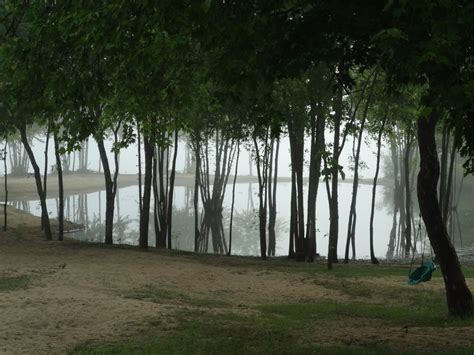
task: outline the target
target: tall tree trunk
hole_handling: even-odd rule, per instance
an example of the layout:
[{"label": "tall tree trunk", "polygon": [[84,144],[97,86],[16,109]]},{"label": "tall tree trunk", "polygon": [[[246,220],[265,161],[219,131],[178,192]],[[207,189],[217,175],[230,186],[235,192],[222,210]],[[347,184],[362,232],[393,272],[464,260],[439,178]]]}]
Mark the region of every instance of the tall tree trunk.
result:
[{"label": "tall tree trunk", "polygon": [[436,147],[435,136],[435,131],[437,120],[437,112],[433,111],[429,116],[420,118],[417,123],[417,127],[418,141],[420,153],[420,171],[418,175],[417,190],[420,209],[427,231],[427,233],[439,264],[443,275],[446,291],[447,303],[450,314],[462,317],[472,314],[472,295],[467,285],[455,250],[449,239],[446,227],[443,222],[440,208],[437,196],[437,185],[439,177],[440,169]]},{"label": "tall tree trunk", "polygon": [[199,172],[200,176],[200,189],[203,206],[203,215],[201,218],[201,225],[199,233],[200,237],[199,242],[199,250],[204,252],[208,251],[209,237],[212,237],[213,252],[218,253],[227,253],[227,243],[224,232],[222,211],[226,188],[236,151],[236,145],[234,141],[226,136],[225,131],[215,130],[215,155],[214,178],[212,184],[210,180],[209,142],[205,142],[200,151],[202,159],[197,165],[200,166]]},{"label": "tall tree trunk", "polygon": [[303,176],[304,154],[304,128],[298,124],[300,122],[293,122],[290,118],[288,125],[290,143],[291,159],[291,166],[292,174],[295,178],[291,180],[295,186],[294,190],[296,203],[292,206],[291,213],[295,215],[295,217],[291,219],[295,222],[295,228],[293,229],[296,253],[296,261],[305,261],[305,256],[304,213],[303,205],[304,201],[303,190]]},{"label": "tall tree trunk", "polygon": [[[43,190],[46,197],[47,195],[47,187],[48,167],[48,157],[49,147],[50,135],[51,125],[49,121],[48,122],[46,137],[46,140],[44,154],[45,159],[44,164],[44,171],[43,186]],[[42,228],[44,227],[42,224]]]},{"label": "tall tree trunk", "polygon": [[197,252],[199,251],[200,232],[199,227],[199,211],[198,211],[200,183],[200,172],[201,168],[200,151],[200,145],[197,141],[194,148],[195,152],[195,174],[194,197],[193,201],[194,207],[194,231],[195,229],[194,238],[194,251]]},{"label": "tall tree trunk", "polygon": [[103,139],[99,137],[96,139],[101,160],[104,171],[105,186],[106,194],[106,201],[105,224],[105,244],[113,244],[113,222],[115,203],[114,186],[106,150]]},{"label": "tall tree trunk", "polygon": [[392,259],[394,256],[396,240],[397,228],[397,221],[399,194],[400,189],[399,186],[398,173],[399,175],[398,157],[397,148],[395,143],[392,138],[391,142],[391,153],[393,168],[394,185],[393,194],[393,212],[392,227],[390,232],[388,248],[387,253],[387,259]]},{"label": "tall tree trunk", "polygon": [[62,241],[64,237],[64,191],[63,176],[63,172],[61,158],[59,151],[59,143],[58,136],[56,132],[54,132],[54,144],[56,163],[56,167],[58,178],[59,199],[58,218],[58,241]]},{"label": "tall tree trunk", "polygon": [[6,231],[7,229],[7,218],[8,198],[8,181],[7,160],[6,156],[7,152],[7,149],[8,141],[6,138],[5,145],[3,152],[4,172],[4,191],[5,195],[4,208],[4,223],[3,230]]},{"label": "tall tree trunk", "polygon": [[[290,224],[289,245],[288,258],[292,259],[296,257],[295,252],[295,236],[297,233],[297,215],[294,213],[290,213]],[[291,210],[297,210],[296,190],[295,175],[292,171],[291,178],[291,195],[290,206]]]},{"label": "tall tree trunk", "polygon": [[377,183],[380,167],[380,159],[381,153],[382,137],[388,115],[388,112],[386,112],[382,124],[378,133],[377,146],[376,170],[373,182],[372,196],[371,205],[370,224],[369,228],[370,240],[370,256],[372,264],[378,264],[379,262],[375,256],[374,249],[374,241],[373,243],[374,238],[373,227],[375,207],[375,203]]},{"label": "tall tree trunk", "polygon": [[138,153],[137,151],[138,163],[138,179],[139,199],[139,210],[141,214],[142,208],[142,157],[141,140],[142,142],[141,136],[141,132],[139,123],[137,121],[137,147]]},{"label": "tall tree trunk", "polygon": [[447,225],[448,218],[451,210],[452,210],[451,202],[451,198],[453,183],[454,168],[456,149],[456,145],[454,141],[451,148],[450,157],[450,161],[448,174],[448,178],[446,186],[444,202],[444,206],[440,203],[442,210],[443,221]]},{"label": "tall tree trunk", "polygon": [[330,226],[328,248],[328,269],[332,269],[332,263],[337,263],[338,261],[337,253],[338,239],[339,221],[338,198],[338,184],[339,166],[340,144],[340,129],[342,117],[342,102],[343,92],[342,87],[340,84],[337,91],[335,107],[334,126],[333,154],[332,169],[332,181],[330,213]]},{"label": "tall tree trunk", "polygon": [[399,256],[403,256],[405,247],[405,233],[404,235],[406,220],[405,197],[404,193],[406,188],[406,179],[405,174],[408,174],[405,170],[403,159],[403,149],[400,145],[399,150],[399,154],[400,162],[399,160],[400,172],[400,193],[398,197],[399,199],[399,206],[400,214],[398,230],[398,236],[399,240],[397,254]]},{"label": "tall tree trunk", "polygon": [[156,148],[153,155],[153,164],[152,171],[153,169],[152,178],[152,191],[154,199],[154,209],[153,216],[155,236],[155,248],[163,248],[167,247],[165,242],[163,245],[160,231],[159,210],[160,206],[159,205],[160,197],[159,199],[158,176],[158,151]]},{"label": "tall tree trunk", "polygon": [[232,243],[233,218],[234,211],[235,195],[235,189],[238,172],[238,168],[240,153],[240,142],[237,142],[237,154],[236,161],[235,170],[232,188],[232,192],[231,213],[230,217],[229,236],[229,245],[227,255],[229,256],[231,255]]},{"label": "tall tree trunk", "polygon": [[145,172],[143,192],[142,205],[142,209],[140,215],[140,224],[139,247],[144,249],[148,248],[148,237],[149,225],[150,205],[151,195],[152,175],[153,155],[154,151],[154,147],[150,140],[150,138],[145,135],[144,136],[145,167]]},{"label": "tall tree trunk", "polygon": [[276,220],[276,198],[278,178],[278,163],[279,155],[280,141],[279,136],[276,140],[276,148],[273,154],[273,146],[272,149],[272,156],[273,162],[270,167],[269,182],[268,190],[269,200],[269,214],[268,231],[269,235],[268,252],[267,251],[268,256],[275,256],[276,250],[276,234],[275,230]]},{"label": "tall tree trunk", "polygon": [[409,172],[410,166],[409,166],[411,154],[411,150],[412,140],[411,133],[407,133],[407,137],[405,149],[404,159],[405,181],[405,199],[406,221],[406,225],[404,233],[405,237],[405,257],[409,257],[412,246],[412,231],[411,224],[412,226],[411,211],[411,197],[410,176]]},{"label": "tall tree trunk", "polygon": [[49,217],[46,204],[46,197],[43,188],[41,178],[41,174],[40,169],[37,163],[33,152],[28,140],[26,132],[26,126],[22,125],[19,130],[20,130],[21,139],[34,171],[34,175],[38,194],[39,195],[42,213],[42,226],[44,227],[44,231],[46,240],[52,240],[52,234],[51,230]]},{"label": "tall tree trunk", "polygon": [[[172,217],[173,201],[174,189],[176,170],[176,164],[178,149],[178,132],[176,129],[175,133],[174,146],[174,151],[171,169],[168,188],[167,197],[167,206],[168,210],[167,215],[167,223],[168,245],[168,249],[172,249]],[[169,173],[167,170],[166,174],[168,175]]]},{"label": "tall tree trunk", "polygon": [[[354,165],[354,176],[353,181],[352,196],[349,216],[347,236],[346,242],[344,263],[349,263],[349,254],[351,241],[354,247],[355,236],[356,218],[356,209],[357,197],[359,178],[359,171],[360,153],[363,133],[365,125],[366,119],[366,113],[363,118],[359,129],[358,136],[358,141],[356,150],[355,154]],[[368,109],[368,104],[366,106]],[[352,256],[355,258],[355,255]],[[366,111],[367,114],[367,108]]]},{"label": "tall tree trunk", "polygon": [[448,154],[449,136],[448,125],[446,120],[443,125],[442,135],[441,152],[440,172],[439,195],[439,202],[442,212],[444,208],[444,198],[446,194],[447,171],[448,159]]},{"label": "tall tree trunk", "polygon": [[266,242],[266,230],[267,210],[266,212],[267,200],[266,192],[267,184],[267,171],[268,167],[266,162],[268,154],[268,132],[264,140],[264,151],[263,156],[260,154],[256,136],[253,139],[254,143],[256,158],[257,173],[259,185],[259,225],[260,247],[260,254],[262,259],[266,261],[266,253],[267,249]]}]

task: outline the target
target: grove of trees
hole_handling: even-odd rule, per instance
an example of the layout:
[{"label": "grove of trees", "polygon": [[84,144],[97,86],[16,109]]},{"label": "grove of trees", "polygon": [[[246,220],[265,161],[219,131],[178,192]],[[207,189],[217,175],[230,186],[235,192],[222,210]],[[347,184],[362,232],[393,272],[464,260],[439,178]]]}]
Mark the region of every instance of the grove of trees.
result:
[{"label": "grove of trees", "polygon": [[[251,146],[258,180],[259,241],[261,258],[275,255],[275,224],[279,144],[281,137],[289,136],[291,165],[291,208],[288,256],[299,261],[313,261],[319,250],[327,247],[328,269],[339,261],[338,243],[345,243],[345,263],[355,257],[358,173],[362,140],[370,139],[377,145],[377,171],[373,179],[370,237],[373,244],[373,219],[382,143],[389,143],[394,172],[394,218],[388,255],[401,248],[407,257],[414,251],[413,162],[419,156],[419,171],[416,184],[417,201],[432,246],[443,275],[450,314],[463,317],[472,314],[472,297],[447,229],[455,152],[463,156],[466,175],[474,172],[474,102],[473,59],[474,3],[466,0],[358,1],[287,0],[117,1],[30,1],[0,0],[0,134],[4,141],[19,137],[10,147],[10,160],[19,173],[31,164],[41,205],[45,239],[53,239],[46,202],[46,183],[31,147],[30,131],[39,129],[51,135],[56,157],[55,162],[62,192],[62,172],[70,170],[69,154],[86,150],[89,144],[98,144],[106,194],[104,243],[114,244],[113,220],[120,167],[119,151],[138,141],[143,145],[143,182],[140,186],[140,248],[148,248],[150,219],[154,222],[157,247],[172,248],[172,206],[179,136],[187,136],[194,160],[194,246],[196,252],[231,253],[231,239],[224,234],[222,209],[227,184],[235,183],[241,145]],[[354,169],[353,192],[347,237],[339,235],[338,181],[345,176],[339,158],[351,139]],[[316,198],[327,198],[330,217],[328,246],[317,245]],[[308,192],[304,192],[303,171],[306,163],[309,169]],[[61,191],[58,218],[61,224],[64,216],[64,197]],[[87,154],[78,153],[80,166],[87,170]],[[112,161],[104,141],[113,140]],[[371,263],[379,263],[371,247]],[[319,189],[320,178],[324,180],[325,191]],[[63,240],[63,230],[60,226],[58,238]],[[309,151],[309,161],[305,163],[305,150]]]}]

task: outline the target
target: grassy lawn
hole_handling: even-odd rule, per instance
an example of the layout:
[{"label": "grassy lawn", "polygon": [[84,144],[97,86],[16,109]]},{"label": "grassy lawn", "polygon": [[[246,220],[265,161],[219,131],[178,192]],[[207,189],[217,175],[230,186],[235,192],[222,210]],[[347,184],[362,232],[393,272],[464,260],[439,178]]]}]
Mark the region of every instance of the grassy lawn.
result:
[{"label": "grassy lawn", "polygon": [[31,277],[29,275],[13,276],[1,276],[0,274],[0,292],[13,291],[29,287],[31,281]]},{"label": "grassy lawn", "polygon": [[[151,302],[178,304],[182,306],[176,312],[176,324],[171,326],[158,319],[151,320],[143,334],[109,343],[83,343],[70,350],[72,354],[130,354],[135,353],[158,354],[298,354],[323,353],[339,354],[420,353],[473,354],[474,346],[467,342],[452,342],[450,346],[427,343],[419,338],[427,328],[443,337],[444,332],[449,330],[455,334],[457,330],[474,331],[474,318],[463,320],[448,317],[444,292],[421,286],[408,287],[403,281],[408,272],[407,266],[336,265],[333,271],[327,271],[324,264],[299,264],[278,259],[265,262],[250,258],[227,258],[224,263],[230,268],[237,267],[255,270],[274,270],[290,273],[297,279],[314,279],[315,284],[348,296],[345,301],[326,300],[306,302],[292,302],[275,304],[271,302],[248,306],[232,304],[220,296],[211,299],[194,296],[176,287],[158,288],[151,286],[132,290],[123,296]],[[203,256],[201,262],[213,264],[223,263],[222,257]],[[474,267],[465,267],[466,276],[474,276]],[[389,278],[395,278],[396,282],[386,283]],[[439,278],[441,272],[437,271],[433,277]],[[183,255],[189,258],[200,258],[192,255]]]}]

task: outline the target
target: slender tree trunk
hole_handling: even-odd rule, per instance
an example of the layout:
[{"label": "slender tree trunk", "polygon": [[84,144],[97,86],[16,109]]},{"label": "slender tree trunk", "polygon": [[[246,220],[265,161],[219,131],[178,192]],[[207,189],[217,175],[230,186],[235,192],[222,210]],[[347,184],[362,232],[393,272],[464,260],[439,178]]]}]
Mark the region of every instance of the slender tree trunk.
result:
[{"label": "slender tree trunk", "polygon": [[46,140],[44,154],[45,159],[44,164],[44,173],[43,186],[43,190],[46,197],[47,195],[47,187],[48,167],[48,155],[49,149],[50,133],[51,125],[48,121],[48,124],[46,136]]},{"label": "slender tree trunk", "polygon": [[399,199],[399,206],[400,214],[398,232],[398,236],[399,240],[397,254],[399,256],[403,256],[405,247],[405,233],[404,235],[406,220],[405,197],[404,193],[406,188],[406,179],[405,174],[408,174],[405,170],[403,159],[403,149],[404,148],[400,147],[399,152],[399,156],[400,160],[399,164],[400,168],[400,192],[398,197]]},{"label": "slender tree trunk", "polygon": [[[168,249],[172,249],[172,217],[173,201],[174,189],[176,170],[176,164],[178,149],[178,132],[176,129],[175,133],[174,146],[174,151],[171,170],[169,183],[168,192],[167,197],[168,195],[167,206],[168,210],[167,215],[167,223],[168,245]],[[167,170],[166,174],[170,173]]]},{"label": "slender tree trunk", "polygon": [[58,218],[58,241],[62,241],[64,237],[64,191],[63,176],[63,172],[61,158],[59,151],[59,142],[58,137],[56,131],[54,134],[54,140],[56,163],[56,167],[58,178],[59,199]]},{"label": "slender tree trunk", "polygon": [[194,237],[194,251],[197,252],[199,251],[200,232],[199,227],[199,212],[198,208],[199,200],[200,178],[201,163],[200,156],[200,145],[198,141],[195,144],[195,164],[196,162],[195,171],[195,176],[194,197],[193,201],[194,207],[194,228],[195,232]]},{"label": "slender tree trunk", "polygon": [[359,180],[359,171],[360,153],[363,133],[365,125],[366,119],[366,113],[362,120],[358,134],[358,139],[357,148],[355,153],[354,166],[354,173],[352,193],[348,225],[345,253],[344,263],[349,263],[349,253],[351,241],[354,245],[355,236],[356,218],[356,210],[357,196]]},{"label": "slender tree trunk", "polygon": [[4,165],[4,190],[5,194],[4,209],[4,223],[3,230],[6,231],[7,229],[7,218],[8,198],[8,180],[7,161],[7,157],[6,159],[8,141],[6,139],[4,150],[4,155],[3,159]]},{"label": "slender tree trunk", "polygon": [[256,137],[253,137],[256,157],[257,174],[259,183],[259,224],[260,246],[260,254],[262,259],[266,261],[266,253],[267,249],[266,242],[266,225],[267,213],[266,208],[267,200],[266,196],[267,178],[267,165],[266,158],[268,154],[268,137],[265,137],[265,143],[263,157],[260,153]]},{"label": "slender tree trunk", "polygon": [[448,155],[448,148],[449,134],[447,122],[444,122],[443,127],[442,133],[441,154],[440,176],[439,191],[439,201],[442,213],[444,209],[444,198],[446,194],[447,171]]},{"label": "slender tree trunk", "polygon": [[382,124],[378,133],[377,146],[377,153],[376,170],[373,182],[372,196],[371,205],[370,224],[369,228],[370,238],[370,256],[372,264],[378,264],[379,262],[375,256],[373,239],[374,241],[373,224],[374,220],[375,204],[376,193],[377,183],[380,167],[380,157],[381,153],[382,137],[386,122],[387,120],[388,114],[386,111]]},{"label": "slender tree trunk", "polygon": [[342,117],[342,101],[343,91],[340,85],[338,89],[335,106],[334,127],[333,155],[332,170],[332,185],[331,194],[330,217],[330,225],[328,249],[328,269],[332,269],[332,263],[337,263],[338,261],[337,253],[339,221],[338,200],[338,184],[339,166],[340,144],[340,128]]},{"label": "slender tree trunk", "polygon": [[397,225],[398,203],[399,199],[398,195],[400,190],[398,176],[399,172],[398,161],[398,157],[397,150],[395,142],[391,139],[391,153],[393,168],[394,183],[393,198],[393,211],[392,228],[390,233],[387,254],[387,259],[392,259],[394,256],[396,240],[397,229]]},{"label": "slender tree trunk", "polygon": [[102,138],[98,138],[97,142],[99,153],[104,171],[106,198],[105,226],[105,244],[113,244],[113,220],[115,204],[114,186],[107,155],[107,152],[105,148],[104,142]]},{"label": "slender tree trunk", "polygon": [[142,155],[141,148],[141,135],[140,126],[138,122],[137,123],[137,142],[138,148],[137,146],[138,151],[137,156],[138,154],[138,179],[139,199],[139,208],[141,214],[142,208],[142,160],[141,153]]},{"label": "slender tree trunk", "polygon": [[142,205],[142,209],[140,215],[140,228],[139,243],[139,247],[144,249],[148,248],[148,235],[149,225],[150,205],[151,195],[152,175],[153,155],[154,151],[154,147],[149,138],[145,134],[144,139],[145,165],[145,172]]},{"label": "slender tree trunk", "polygon": [[411,226],[412,222],[411,217],[411,190],[410,183],[409,164],[411,155],[411,151],[412,139],[410,132],[407,137],[405,151],[404,159],[405,175],[405,199],[406,221],[406,225],[404,234],[405,236],[405,257],[409,257],[412,246],[412,230]]},{"label": "slender tree trunk", "polygon": [[295,228],[293,229],[296,253],[296,261],[305,261],[305,239],[304,230],[303,189],[303,177],[304,151],[304,132],[303,127],[298,127],[298,122],[294,122],[290,119],[288,126],[290,142],[291,160],[291,166],[292,174],[295,178],[291,182],[296,185],[294,189],[295,195],[295,203],[292,207],[291,214],[296,215],[292,219],[295,223]]},{"label": "slender tree trunk", "polygon": [[[276,234],[275,230],[276,220],[276,198],[278,178],[278,163],[279,155],[280,141],[279,136],[276,140],[276,146],[273,158],[274,162],[270,168],[269,185],[269,216],[268,231],[269,235],[268,256],[275,256],[276,248]],[[273,147],[272,150],[273,153]]]},{"label": "slender tree trunk", "polygon": [[[297,217],[295,213],[290,213],[290,226],[289,245],[288,258],[292,259],[296,257],[295,252],[295,236],[297,233]],[[296,191],[295,174],[296,173],[292,172],[291,177],[291,196],[290,207],[292,211],[297,209]]]},{"label": "slender tree trunk", "polygon": [[456,252],[449,239],[446,227],[443,222],[440,208],[437,196],[437,185],[439,177],[440,168],[437,154],[435,138],[435,130],[437,121],[436,112],[432,112],[429,116],[418,119],[418,141],[420,152],[420,171],[418,175],[417,187],[420,210],[427,230],[428,236],[437,258],[443,275],[445,285],[448,308],[450,314],[457,316],[464,317],[472,314],[473,310],[472,305],[472,295],[466,283]]},{"label": "slender tree trunk", "polygon": [[161,248],[166,247],[166,244],[162,245],[161,240],[160,226],[159,217],[159,203],[160,203],[158,187],[158,152],[156,148],[153,155],[153,164],[152,171],[153,169],[152,178],[152,191],[154,199],[154,209],[153,218],[154,222],[155,240],[155,248]]},{"label": "slender tree trunk", "polygon": [[232,188],[232,192],[231,213],[230,217],[229,236],[229,245],[227,255],[229,256],[231,255],[232,243],[233,218],[234,211],[235,193],[235,189],[238,172],[239,159],[240,155],[240,142],[237,142],[237,154],[236,161],[235,170]]},{"label": "slender tree trunk", "polygon": [[33,168],[36,184],[41,206],[42,212],[42,225],[44,226],[44,230],[45,236],[47,240],[52,240],[52,234],[51,230],[49,217],[46,204],[46,197],[43,188],[41,178],[41,174],[40,169],[37,163],[27,137],[26,132],[26,126],[24,125],[20,127],[21,140],[27,153]]},{"label": "slender tree trunk", "polygon": [[448,178],[446,186],[444,202],[444,206],[440,204],[442,208],[443,221],[447,224],[449,214],[452,209],[451,206],[451,197],[453,182],[453,177],[456,149],[456,145],[454,141],[451,148],[450,157],[450,161],[448,174]]}]

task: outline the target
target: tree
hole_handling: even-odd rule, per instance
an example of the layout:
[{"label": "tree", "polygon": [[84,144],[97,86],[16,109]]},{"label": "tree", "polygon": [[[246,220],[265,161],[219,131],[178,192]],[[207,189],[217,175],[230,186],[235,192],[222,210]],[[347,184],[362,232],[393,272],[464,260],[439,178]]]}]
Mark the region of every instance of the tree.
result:
[{"label": "tree", "polygon": [[417,183],[417,191],[420,210],[427,229],[428,235],[443,274],[449,312],[454,315],[465,316],[472,313],[472,295],[466,284],[457,255],[449,239],[447,230],[444,224],[437,194],[437,186],[439,175],[439,162],[436,147],[435,135],[436,127],[445,112],[449,112],[448,121],[454,128],[457,136],[461,139],[461,153],[467,157],[466,166],[467,171],[471,172],[474,154],[472,114],[473,110],[472,89],[473,85],[472,78],[473,68],[469,58],[472,58],[472,33],[474,29],[474,6],[471,2],[418,0],[407,3],[388,3],[385,13],[388,20],[386,28],[377,35],[375,40],[382,53],[382,64],[392,82],[397,83],[425,84],[427,88],[422,98],[423,107],[417,121],[417,134],[420,153],[420,170]]}]

